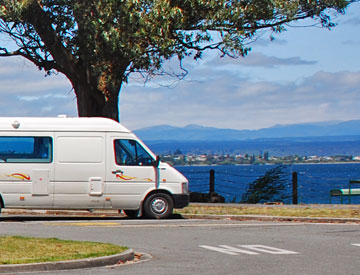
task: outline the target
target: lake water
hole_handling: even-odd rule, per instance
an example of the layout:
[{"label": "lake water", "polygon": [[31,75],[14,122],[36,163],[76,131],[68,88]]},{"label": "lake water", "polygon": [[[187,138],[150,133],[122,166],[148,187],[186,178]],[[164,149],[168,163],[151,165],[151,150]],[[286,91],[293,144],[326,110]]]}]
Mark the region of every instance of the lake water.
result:
[{"label": "lake water", "polygon": [[[292,172],[298,172],[298,202],[306,204],[325,204],[329,203],[329,193],[331,189],[348,188],[348,183],[350,179],[360,179],[360,164],[299,164],[287,166],[286,170],[288,175],[287,192],[291,198],[285,203],[291,203],[292,181]],[[189,180],[189,187],[191,192],[200,192],[209,193],[209,172],[212,168],[215,172],[215,192],[225,197],[227,202],[233,201],[240,202],[242,195],[246,190],[249,184],[266,173],[270,169],[278,165],[242,165],[236,166],[230,165],[228,166],[177,166],[176,168],[186,176]],[[360,196],[356,196],[351,199],[353,204],[360,204]],[[340,197],[332,197],[332,203],[340,203]],[[360,184],[352,187],[355,188],[360,188]],[[347,197],[344,197],[344,203],[347,203]]]}]

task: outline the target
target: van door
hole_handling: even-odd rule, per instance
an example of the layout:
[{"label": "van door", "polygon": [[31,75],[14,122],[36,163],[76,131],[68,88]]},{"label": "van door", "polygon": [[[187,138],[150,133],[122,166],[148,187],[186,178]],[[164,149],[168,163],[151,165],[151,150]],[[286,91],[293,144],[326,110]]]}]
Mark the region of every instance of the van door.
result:
[{"label": "van door", "polygon": [[119,209],[136,209],[140,207],[140,203],[143,197],[152,189],[156,188],[156,169],[153,165],[154,159],[143,147],[139,142],[133,139],[126,137],[117,136],[109,134],[107,138],[108,142],[107,144],[108,160],[109,165],[106,172],[106,183],[105,187],[106,193],[111,199],[112,207]]},{"label": "van door", "polygon": [[53,133],[44,133],[33,135],[26,133],[17,132],[15,137],[13,133],[3,134],[0,137],[0,189],[4,199],[6,207],[16,207],[49,208],[53,207],[54,166],[53,159]]},{"label": "van door", "polygon": [[98,132],[60,132],[55,134],[55,177],[56,179],[54,193],[54,208],[80,209],[103,208],[105,199],[103,195],[104,191],[105,167],[105,134]]}]

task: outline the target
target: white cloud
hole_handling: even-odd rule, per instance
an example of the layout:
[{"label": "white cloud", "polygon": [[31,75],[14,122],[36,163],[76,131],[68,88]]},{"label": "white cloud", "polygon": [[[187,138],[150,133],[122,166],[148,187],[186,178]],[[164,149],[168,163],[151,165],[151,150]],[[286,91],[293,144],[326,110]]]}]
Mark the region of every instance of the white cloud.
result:
[{"label": "white cloud", "polygon": [[319,72],[314,75],[304,79],[298,83],[254,82],[221,74],[204,83],[182,83],[174,89],[146,89],[126,88],[120,99],[125,101],[121,106],[123,122],[133,129],[151,125],[164,124],[183,126],[189,124],[199,124],[219,127],[243,129],[252,129],[266,127],[277,124],[285,124],[332,120],[348,120],[360,117],[360,111],[357,104],[360,100],[360,72],[343,72],[335,73]]},{"label": "white cloud", "polygon": [[273,68],[279,66],[288,66],[309,65],[313,65],[317,63],[316,61],[304,60],[298,56],[292,57],[281,58],[274,56],[267,56],[262,53],[258,52],[250,53],[245,58],[241,57],[235,59],[227,58],[217,58],[212,60],[207,64],[210,66],[224,66],[228,67],[230,65],[256,67]]},{"label": "white cloud", "polygon": [[71,86],[68,80],[62,75],[53,75],[49,77],[44,77],[44,72],[39,71],[34,65],[20,58],[0,58],[0,116],[55,116],[59,114],[77,115],[75,97],[71,90]]}]

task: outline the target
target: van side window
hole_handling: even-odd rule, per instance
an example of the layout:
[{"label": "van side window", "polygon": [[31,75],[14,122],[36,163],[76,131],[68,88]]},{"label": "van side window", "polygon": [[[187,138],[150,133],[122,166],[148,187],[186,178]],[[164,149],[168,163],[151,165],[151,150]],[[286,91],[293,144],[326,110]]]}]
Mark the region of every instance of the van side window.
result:
[{"label": "van side window", "polygon": [[52,137],[22,137],[0,136],[0,164],[5,162],[10,163],[40,163],[38,162],[48,163],[52,162]]},{"label": "van side window", "polygon": [[134,140],[118,139],[114,141],[115,155],[116,163],[117,165],[140,166],[149,166],[153,165],[154,160],[140,144]]}]

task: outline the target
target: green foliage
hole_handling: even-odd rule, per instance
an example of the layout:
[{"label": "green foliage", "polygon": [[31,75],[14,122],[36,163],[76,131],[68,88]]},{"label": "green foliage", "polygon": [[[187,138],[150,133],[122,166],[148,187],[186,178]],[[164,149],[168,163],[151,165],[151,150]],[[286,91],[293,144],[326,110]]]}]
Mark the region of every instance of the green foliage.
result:
[{"label": "green foliage", "polygon": [[[154,1],[144,0],[20,0],[1,0],[0,4],[1,32],[9,35],[20,45],[26,47],[19,52],[36,57],[36,61],[55,59],[50,45],[43,41],[41,30],[35,26],[31,13],[40,13],[46,15],[38,19],[49,21],[42,23],[53,30],[63,46],[77,59],[98,70],[109,69],[109,63],[124,64],[129,72],[144,70],[150,72],[158,71],[161,67],[163,60],[176,56],[180,59],[192,54],[196,58],[200,57],[202,52],[207,49],[217,49],[223,54],[232,56],[245,55],[248,51],[248,43],[253,40],[261,29],[269,29],[275,32],[283,32],[285,23],[311,16],[327,28],[333,27],[329,13],[329,8],[342,13],[351,1],[341,0],[327,0],[317,1],[299,0],[295,1],[281,0],[252,0],[242,1],[214,0],[158,0]],[[44,32],[51,31],[43,27]]]},{"label": "green foliage", "polygon": [[[8,36],[16,43],[17,48],[0,46],[0,56],[21,56],[29,60],[49,74],[54,71],[62,72],[72,83],[78,99],[78,108],[92,108],[101,104],[104,105],[93,113],[79,111],[79,115],[110,115],[115,119],[114,111],[106,108],[117,108],[118,95],[123,82],[128,80],[130,73],[138,72],[147,78],[166,73],[163,67],[164,62],[177,57],[181,70],[175,75],[182,78],[186,73],[181,61],[189,55],[198,60],[206,50],[217,50],[224,56],[238,57],[246,55],[250,49],[249,45],[266,30],[276,33],[284,31],[287,23],[307,18],[311,18],[327,29],[334,26],[330,16],[333,12],[342,13],[353,0],[237,0],[233,1],[225,0],[13,0],[0,0],[0,34]],[[93,98],[93,102],[87,102],[83,94],[88,94]],[[105,108],[104,113],[96,114],[101,108]],[[85,104],[79,104],[79,100],[84,100]],[[107,102],[111,103],[110,107],[106,107]]]},{"label": "green foliage", "polygon": [[265,175],[259,178],[250,184],[246,192],[243,194],[241,202],[244,203],[253,203],[251,204],[270,202],[284,202],[291,196],[285,192],[289,177],[289,174],[287,170],[287,166],[280,165],[266,172]]}]

